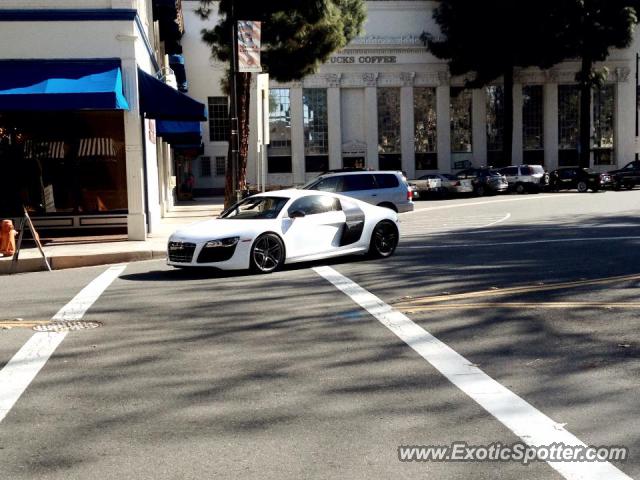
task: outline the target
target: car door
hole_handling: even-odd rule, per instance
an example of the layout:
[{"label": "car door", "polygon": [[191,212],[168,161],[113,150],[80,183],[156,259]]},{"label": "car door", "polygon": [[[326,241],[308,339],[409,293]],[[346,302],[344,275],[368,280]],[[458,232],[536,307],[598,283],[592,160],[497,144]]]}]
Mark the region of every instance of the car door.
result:
[{"label": "car door", "polygon": [[325,253],[335,249],[340,246],[340,238],[345,222],[345,215],[337,198],[326,195],[310,195],[295,200],[287,210],[287,216],[283,221],[284,238],[287,251],[287,258],[295,258]]},{"label": "car door", "polygon": [[378,199],[379,193],[373,174],[365,173],[367,174],[355,174],[342,176],[342,193],[348,196],[373,204],[378,204],[381,200]]},{"label": "car door", "polygon": [[570,168],[566,169],[559,170],[558,175],[558,179],[560,189],[568,189],[575,188],[577,182],[576,181],[577,173],[576,169]]}]

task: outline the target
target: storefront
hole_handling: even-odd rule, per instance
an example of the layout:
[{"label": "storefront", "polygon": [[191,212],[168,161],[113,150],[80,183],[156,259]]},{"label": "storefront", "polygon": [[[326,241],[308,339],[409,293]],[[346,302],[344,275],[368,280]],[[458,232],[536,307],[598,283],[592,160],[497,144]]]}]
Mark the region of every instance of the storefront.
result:
[{"label": "storefront", "polygon": [[[6,180],[1,190],[0,216],[4,218],[19,216],[24,206],[40,229],[56,229],[103,228],[126,230],[128,210],[125,121],[124,114],[130,107],[123,93],[119,59],[101,60],[41,60],[0,62],[0,69],[6,74],[0,81],[0,167]],[[138,70],[140,129],[147,132],[151,121],[157,121],[167,142],[186,143],[199,143],[201,139],[199,121],[205,119],[203,105],[174,90],[145,72]],[[149,172],[145,172],[147,202],[149,202]]]},{"label": "storefront", "polygon": [[59,60],[1,61],[0,66],[3,76],[0,80],[0,170],[4,172],[0,208],[0,214],[3,218],[20,215],[23,205],[39,227],[63,229],[82,227],[104,228],[127,227],[127,185],[123,112],[130,108],[123,94],[120,62],[116,59],[98,60]]}]

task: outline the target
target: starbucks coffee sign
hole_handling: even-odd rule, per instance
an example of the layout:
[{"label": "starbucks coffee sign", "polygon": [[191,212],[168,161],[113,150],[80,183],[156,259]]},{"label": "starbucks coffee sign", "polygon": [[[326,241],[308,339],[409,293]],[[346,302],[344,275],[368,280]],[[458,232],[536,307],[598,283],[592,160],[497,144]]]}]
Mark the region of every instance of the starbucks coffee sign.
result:
[{"label": "starbucks coffee sign", "polygon": [[397,56],[389,56],[367,55],[361,56],[334,56],[330,58],[329,63],[332,64],[390,64],[397,63]]}]

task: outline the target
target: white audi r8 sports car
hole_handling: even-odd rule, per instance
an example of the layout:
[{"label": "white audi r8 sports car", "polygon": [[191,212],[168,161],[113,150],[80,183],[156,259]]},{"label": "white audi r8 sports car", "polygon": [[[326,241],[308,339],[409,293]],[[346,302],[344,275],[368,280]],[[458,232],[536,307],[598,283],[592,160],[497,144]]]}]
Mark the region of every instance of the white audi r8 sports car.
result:
[{"label": "white audi r8 sports car", "polygon": [[177,267],[214,267],[227,270],[250,269],[264,273],[272,272],[286,263],[309,261],[344,255],[360,253],[382,258],[393,255],[399,240],[398,215],[392,210],[372,205],[349,197],[327,192],[304,190],[284,190],[263,193],[246,198],[223,212],[218,218],[193,224],[177,231],[170,236],[168,246],[168,264]]}]

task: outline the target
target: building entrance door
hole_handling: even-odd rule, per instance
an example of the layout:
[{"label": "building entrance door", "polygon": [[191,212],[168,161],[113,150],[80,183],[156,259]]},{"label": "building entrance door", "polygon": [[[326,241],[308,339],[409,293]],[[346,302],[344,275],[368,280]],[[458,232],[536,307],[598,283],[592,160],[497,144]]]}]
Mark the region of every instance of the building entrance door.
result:
[{"label": "building entrance door", "polygon": [[365,166],[365,160],[364,156],[360,157],[352,156],[354,157],[343,157],[343,168],[364,168]]}]

